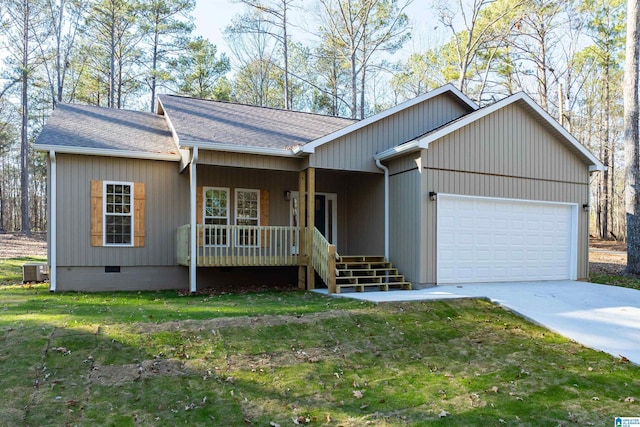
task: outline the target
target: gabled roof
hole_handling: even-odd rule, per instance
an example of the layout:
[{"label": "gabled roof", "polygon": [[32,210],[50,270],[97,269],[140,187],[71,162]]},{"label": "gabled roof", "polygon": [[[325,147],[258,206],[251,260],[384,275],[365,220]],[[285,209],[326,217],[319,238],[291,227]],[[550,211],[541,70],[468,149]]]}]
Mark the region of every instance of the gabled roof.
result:
[{"label": "gabled roof", "polygon": [[179,161],[180,157],[178,149],[174,142],[168,126],[163,117],[151,113],[63,103],[57,105],[34,144],[39,151],[51,151],[81,154]]},{"label": "gabled roof", "polygon": [[524,92],[520,92],[461,117],[412,140],[398,146],[377,154],[375,157],[381,160],[392,158],[417,149],[427,149],[430,143],[495,112],[512,104],[519,104],[546,128],[567,144],[570,149],[585,160],[591,171],[598,170],[604,170],[604,165],[585,147],[562,126]]},{"label": "gabled roof", "polygon": [[268,150],[278,150],[292,154],[295,148],[320,138],[325,135],[353,124],[354,120],[330,116],[294,111],[185,97],[172,95],[159,95],[158,113],[166,115],[180,147],[191,147],[196,146],[206,149],[222,149],[234,151],[249,147],[259,153]]},{"label": "gabled roof", "polygon": [[449,94],[454,97],[462,104],[468,107],[470,111],[474,111],[478,109],[478,105],[451,84],[447,84],[438,88],[412,99],[399,104],[391,108],[381,112],[343,128],[316,140],[302,147],[302,151],[306,153],[314,153],[317,147],[360,129],[411,107],[441,95],[445,94]]}]

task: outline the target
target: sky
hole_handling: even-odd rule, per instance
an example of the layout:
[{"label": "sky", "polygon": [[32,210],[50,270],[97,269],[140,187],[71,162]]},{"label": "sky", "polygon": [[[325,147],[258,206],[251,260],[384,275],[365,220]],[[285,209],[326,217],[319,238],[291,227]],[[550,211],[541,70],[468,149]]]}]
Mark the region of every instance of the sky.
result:
[{"label": "sky", "polygon": [[[224,28],[230,24],[234,16],[244,11],[243,6],[231,0],[197,0],[194,13],[196,28],[196,34],[206,38],[218,47],[220,52],[230,53],[223,36]],[[406,10],[413,28],[412,38],[398,55],[405,57],[414,52],[424,51],[427,47],[440,44],[443,40],[433,40],[434,37],[446,38],[442,31],[433,31],[437,25],[431,8],[432,0],[413,0]],[[309,9],[316,7],[317,0],[299,0],[298,4]]]}]

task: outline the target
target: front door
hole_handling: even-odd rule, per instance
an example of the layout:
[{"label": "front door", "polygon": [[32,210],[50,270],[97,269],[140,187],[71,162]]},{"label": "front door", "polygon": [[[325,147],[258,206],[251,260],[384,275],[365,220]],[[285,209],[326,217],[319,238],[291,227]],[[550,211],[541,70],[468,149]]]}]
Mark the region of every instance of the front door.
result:
[{"label": "front door", "polygon": [[[315,198],[315,218],[314,225],[322,234],[330,244],[337,244],[337,194],[333,193],[316,193]],[[290,205],[290,225],[295,226],[300,225],[299,216],[299,193],[291,191]],[[297,253],[297,243],[294,251]]]}]

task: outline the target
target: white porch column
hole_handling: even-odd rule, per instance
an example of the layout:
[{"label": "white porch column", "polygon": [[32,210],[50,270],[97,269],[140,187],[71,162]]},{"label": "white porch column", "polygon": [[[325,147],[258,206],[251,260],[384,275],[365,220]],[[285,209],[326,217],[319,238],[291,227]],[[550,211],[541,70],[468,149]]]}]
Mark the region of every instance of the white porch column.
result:
[{"label": "white porch column", "polygon": [[197,288],[196,285],[197,248],[197,217],[196,213],[197,207],[196,199],[197,185],[197,180],[196,167],[198,156],[198,147],[194,147],[190,164],[190,239],[189,262],[189,276],[190,292],[195,293]]},{"label": "white porch column", "polygon": [[55,151],[50,151],[50,202],[50,234],[49,238],[50,252],[50,258],[49,262],[50,266],[50,292],[55,292],[57,285],[57,164]]}]

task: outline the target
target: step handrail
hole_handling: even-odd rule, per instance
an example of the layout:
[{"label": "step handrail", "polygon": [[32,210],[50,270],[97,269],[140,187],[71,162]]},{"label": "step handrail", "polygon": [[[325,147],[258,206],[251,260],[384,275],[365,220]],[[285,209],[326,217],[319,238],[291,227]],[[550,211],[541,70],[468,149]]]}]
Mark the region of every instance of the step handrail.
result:
[{"label": "step handrail", "polygon": [[330,293],[336,293],[336,274],[337,276],[336,262],[340,257],[336,250],[335,245],[329,243],[327,240],[318,229],[314,227],[312,234],[312,249],[311,253],[312,263],[314,269],[326,284]]}]

